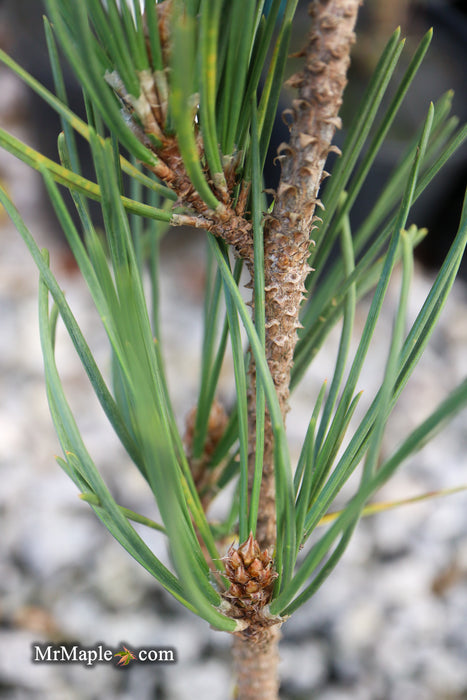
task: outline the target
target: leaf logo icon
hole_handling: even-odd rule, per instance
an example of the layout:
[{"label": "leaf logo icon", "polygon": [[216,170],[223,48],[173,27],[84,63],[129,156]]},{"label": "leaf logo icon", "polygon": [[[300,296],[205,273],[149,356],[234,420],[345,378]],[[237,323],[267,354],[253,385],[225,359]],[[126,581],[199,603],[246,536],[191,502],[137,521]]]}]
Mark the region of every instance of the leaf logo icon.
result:
[{"label": "leaf logo icon", "polygon": [[123,647],[123,651],[117,653],[113,656],[119,656],[121,657],[119,663],[118,661],[118,665],[125,666],[129,664],[131,660],[136,660],[136,658],[134,654],[128,649],[124,646]]}]

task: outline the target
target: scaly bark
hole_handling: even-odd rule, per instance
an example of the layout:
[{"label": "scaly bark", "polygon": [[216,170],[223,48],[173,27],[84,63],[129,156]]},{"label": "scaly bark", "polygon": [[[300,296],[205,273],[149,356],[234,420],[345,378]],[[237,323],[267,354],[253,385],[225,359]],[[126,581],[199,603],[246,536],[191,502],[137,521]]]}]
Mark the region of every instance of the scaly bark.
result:
[{"label": "scaly bark", "polygon": [[[350,49],[355,37],[354,30],[360,0],[316,0],[310,4],[309,12],[312,18],[312,26],[307,45],[301,54],[304,58],[304,69],[289,80],[289,84],[298,89],[298,97],[287,112],[291,126],[290,143],[281,145],[278,150],[282,171],[273,211],[266,219],[264,232],[265,266],[266,352],[269,366],[275,385],[284,419],[288,410],[290,376],[299,323],[299,311],[305,290],[305,281],[311,270],[308,261],[316,207],[322,205],[318,198],[320,184],[326,175],[323,168],[329,152],[336,149],[331,143],[336,129],[341,125],[338,114],[347,80],[346,75],[350,60]],[[265,439],[265,451],[257,533],[257,538],[261,547],[272,547],[275,541],[275,488],[271,424],[267,421]],[[250,418],[253,428],[255,422],[254,381],[250,397]],[[253,429],[250,435],[250,461],[254,464],[255,438]]]},{"label": "scaly bark", "polygon": [[234,693],[235,700],[274,700],[278,698],[279,684],[277,669],[279,661],[278,644],[280,637],[280,629],[276,626],[266,629],[260,638],[235,638],[233,645],[233,657],[237,684]]}]

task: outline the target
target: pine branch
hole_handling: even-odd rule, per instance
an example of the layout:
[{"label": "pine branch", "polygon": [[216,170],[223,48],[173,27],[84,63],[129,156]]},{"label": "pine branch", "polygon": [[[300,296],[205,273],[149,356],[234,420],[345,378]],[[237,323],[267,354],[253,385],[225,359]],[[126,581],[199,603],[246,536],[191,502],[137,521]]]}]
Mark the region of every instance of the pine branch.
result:
[{"label": "pine branch", "polygon": [[[347,80],[346,75],[350,61],[349,57],[360,0],[313,0],[308,11],[312,17],[312,26],[307,45],[301,53],[305,60],[304,69],[288,81],[298,88],[298,96],[288,113],[292,120],[289,144],[283,144],[278,148],[282,171],[273,211],[265,220],[265,256],[266,351],[284,419],[288,409],[290,377],[299,324],[299,309],[305,293],[305,281],[311,270],[308,261],[316,207],[321,205],[318,196],[319,187],[325,175],[324,166],[329,152],[336,149],[331,143],[335,131],[340,125],[338,114]],[[269,547],[275,543],[276,517],[272,432],[269,420],[266,424],[263,477],[260,500],[257,539],[262,547]],[[254,464],[255,442],[255,393],[254,368],[251,369],[252,385],[250,392],[250,462]]]}]

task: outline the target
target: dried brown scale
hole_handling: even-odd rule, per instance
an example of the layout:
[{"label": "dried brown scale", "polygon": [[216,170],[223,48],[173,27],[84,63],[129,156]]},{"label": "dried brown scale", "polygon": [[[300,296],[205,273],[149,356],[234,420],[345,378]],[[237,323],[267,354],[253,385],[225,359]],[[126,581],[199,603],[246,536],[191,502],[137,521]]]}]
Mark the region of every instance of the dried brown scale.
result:
[{"label": "dried brown scale", "polygon": [[[253,257],[253,239],[251,222],[239,215],[229,205],[215,211],[209,208],[196,191],[187,175],[181,158],[178,151],[176,143],[161,151],[155,151],[160,160],[157,165],[150,169],[177,194],[178,198],[177,206],[182,206],[193,211],[192,225],[208,230],[217,237],[222,238],[225,242],[233,247],[237,255],[252,265]],[[178,223],[175,216],[173,223]],[[188,219],[185,218],[184,223],[188,223]],[[196,216],[200,217],[196,221]]]},{"label": "dried brown scale", "polygon": [[247,203],[250,190],[250,184],[244,181],[242,184],[237,202],[235,211],[236,211],[237,216],[244,216],[245,210]]},{"label": "dried brown scale", "polygon": [[170,43],[170,32],[171,16],[173,8],[173,0],[164,0],[164,1],[156,4],[156,9],[158,17],[158,26],[161,46],[165,64],[167,65],[169,61]]}]

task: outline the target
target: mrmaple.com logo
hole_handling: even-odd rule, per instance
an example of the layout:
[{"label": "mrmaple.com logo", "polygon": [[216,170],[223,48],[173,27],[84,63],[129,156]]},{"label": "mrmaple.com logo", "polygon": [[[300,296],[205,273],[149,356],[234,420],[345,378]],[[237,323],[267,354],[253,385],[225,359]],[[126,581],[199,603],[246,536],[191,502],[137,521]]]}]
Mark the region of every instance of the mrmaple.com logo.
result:
[{"label": "mrmaple.com logo", "polygon": [[32,643],[32,663],[55,663],[59,664],[78,663],[90,668],[99,663],[111,663],[117,666],[128,666],[134,663],[176,663],[176,651],[171,648],[131,648],[123,644],[117,649],[111,648],[99,643],[91,647],[87,647],[76,644],[70,644]]}]

